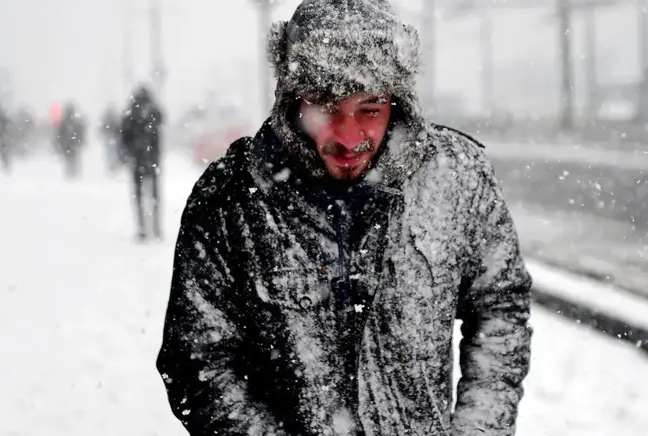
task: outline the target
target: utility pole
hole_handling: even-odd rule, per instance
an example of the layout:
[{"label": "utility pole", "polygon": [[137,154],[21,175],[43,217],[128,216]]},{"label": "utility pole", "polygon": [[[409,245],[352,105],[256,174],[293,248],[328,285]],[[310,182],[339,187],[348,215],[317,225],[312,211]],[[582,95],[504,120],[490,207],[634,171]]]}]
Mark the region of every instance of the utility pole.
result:
[{"label": "utility pole", "polygon": [[584,10],[585,43],[586,47],[585,59],[586,77],[586,113],[588,120],[592,121],[596,119],[599,106],[599,100],[598,96],[599,92],[598,87],[597,56],[595,9],[591,7]]},{"label": "utility pole", "polygon": [[165,67],[162,45],[161,20],[161,9],[160,0],[149,0],[149,15],[150,37],[150,48],[151,52],[150,56],[152,69],[152,81],[157,99],[161,104],[164,100],[164,96],[166,79],[166,65]]},{"label": "utility pole", "polygon": [[425,0],[423,3],[423,9],[422,14],[423,18],[422,41],[424,68],[425,69],[423,89],[423,104],[425,108],[430,114],[434,114],[436,110],[436,17],[437,7],[435,0]]},{"label": "utility pole", "polygon": [[133,11],[130,0],[122,0],[122,45],[121,49],[122,77],[123,96],[129,95],[132,90],[134,79],[133,46],[134,42],[133,27],[134,23],[133,16]]},{"label": "utility pole", "polygon": [[571,31],[571,24],[572,10],[570,0],[558,0],[558,10],[559,50],[561,58],[561,106],[560,125],[563,130],[568,131],[573,130],[574,126],[574,91],[572,74],[573,70]]},{"label": "utility pole", "polygon": [[570,26],[573,13],[584,13],[585,40],[586,98],[586,116],[588,120],[595,120],[600,106],[599,84],[597,60],[596,25],[596,9],[608,7],[622,2],[618,0],[560,0],[558,15],[562,61],[562,73],[563,105],[561,123],[563,129],[569,130],[574,127],[574,104],[573,63],[571,41],[571,30]]},{"label": "utility pole", "polygon": [[481,65],[482,99],[482,104],[487,116],[492,116],[494,111],[494,60],[493,37],[493,29],[492,18],[489,10],[483,10],[481,15],[480,30],[480,45]]},{"label": "utility pole", "polygon": [[648,123],[648,0],[637,0],[638,15],[639,23],[639,46],[640,73],[639,94],[637,112],[638,121],[644,123]]}]

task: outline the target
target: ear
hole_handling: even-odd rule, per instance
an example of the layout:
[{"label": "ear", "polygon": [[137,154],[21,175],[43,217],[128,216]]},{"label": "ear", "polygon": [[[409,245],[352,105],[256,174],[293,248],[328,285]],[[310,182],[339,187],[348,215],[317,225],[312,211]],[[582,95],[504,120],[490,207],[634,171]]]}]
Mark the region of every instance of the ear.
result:
[{"label": "ear", "polygon": [[279,78],[286,75],[287,71],[287,55],[286,51],[287,47],[287,32],[288,22],[284,21],[280,21],[272,24],[269,32],[268,39],[267,53],[268,59],[275,72],[275,76]]}]

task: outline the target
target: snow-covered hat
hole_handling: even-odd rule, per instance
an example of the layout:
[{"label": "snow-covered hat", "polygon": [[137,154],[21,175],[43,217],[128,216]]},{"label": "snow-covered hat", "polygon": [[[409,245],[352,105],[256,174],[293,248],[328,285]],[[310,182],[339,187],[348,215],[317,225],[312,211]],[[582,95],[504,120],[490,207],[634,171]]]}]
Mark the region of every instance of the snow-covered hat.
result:
[{"label": "snow-covered hat", "polygon": [[419,38],[415,29],[400,22],[387,0],[304,0],[297,8],[291,20],[273,24],[269,37],[268,54],[277,79],[276,99],[271,118],[273,128],[283,141],[286,148],[308,166],[317,178],[326,174],[325,168],[315,149],[304,141],[295,129],[289,111],[294,107],[296,99],[308,95],[342,98],[361,91],[371,93],[388,92],[394,96],[404,116],[403,122],[412,130],[421,131],[425,124],[416,95],[415,80],[420,64]]}]

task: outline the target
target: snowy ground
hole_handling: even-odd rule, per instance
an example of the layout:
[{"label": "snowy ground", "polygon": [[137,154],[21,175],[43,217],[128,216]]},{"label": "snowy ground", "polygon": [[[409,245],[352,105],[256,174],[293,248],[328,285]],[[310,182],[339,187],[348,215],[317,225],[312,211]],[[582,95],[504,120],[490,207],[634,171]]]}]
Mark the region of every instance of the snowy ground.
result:
[{"label": "snowy ground", "polygon": [[619,287],[648,299],[648,234],[645,230],[633,228],[629,225],[618,221],[584,212],[548,210],[540,205],[522,201],[510,201],[509,206],[520,237],[523,250],[527,256],[531,256],[548,264],[561,267]]},{"label": "snowy ground", "polygon": [[[163,243],[135,244],[129,187],[124,175],[112,180],[104,176],[98,150],[91,150],[84,178],[73,182],[63,180],[59,166],[43,158],[18,166],[13,177],[0,177],[0,338],[2,386],[0,390],[0,436],[112,436],[116,435],[167,436],[184,434],[181,425],[172,417],[154,362],[161,339],[161,331],[170,278],[174,238],[184,201],[197,174],[180,158],[166,164],[163,184],[166,238]],[[526,384],[527,392],[521,408],[519,436],[645,436],[648,428],[648,385],[644,382],[648,369],[648,359],[628,345],[617,342],[555,316],[535,307],[532,321],[535,328],[532,371]]]}]

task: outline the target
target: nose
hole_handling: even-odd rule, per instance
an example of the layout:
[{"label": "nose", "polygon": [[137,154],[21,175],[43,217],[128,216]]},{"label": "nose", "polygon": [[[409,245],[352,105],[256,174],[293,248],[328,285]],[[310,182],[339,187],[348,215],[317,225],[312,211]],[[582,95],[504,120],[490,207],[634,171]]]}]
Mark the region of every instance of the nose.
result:
[{"label": "nose", "polygon": [[351,114],[345,114],[335,121],[334,131],[336,140],[346,148],[351,150],[365,140],[365,133],[355,118],[355,116]]}]

